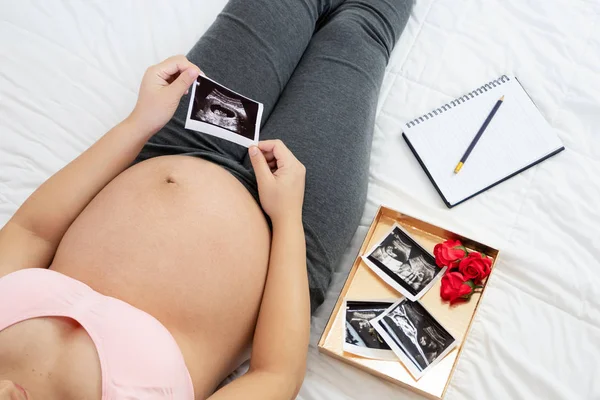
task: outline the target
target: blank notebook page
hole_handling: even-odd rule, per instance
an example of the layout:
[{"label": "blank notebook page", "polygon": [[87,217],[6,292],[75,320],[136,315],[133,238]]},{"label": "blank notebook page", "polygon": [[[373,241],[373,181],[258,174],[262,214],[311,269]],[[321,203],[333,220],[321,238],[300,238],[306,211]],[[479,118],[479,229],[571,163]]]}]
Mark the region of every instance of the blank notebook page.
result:
[{"label": "blank notebook page", "polygon": [[[405,137],[410,143],[449,206],[454,205],[555,153],[563,148],[561,141],[541,114],[515,77],[504,77],[508,80],[474,97],[405,130]],[[458,174],[454,174],[454,169],[499,98],[504,95],[504,101],[493,118]]]}]

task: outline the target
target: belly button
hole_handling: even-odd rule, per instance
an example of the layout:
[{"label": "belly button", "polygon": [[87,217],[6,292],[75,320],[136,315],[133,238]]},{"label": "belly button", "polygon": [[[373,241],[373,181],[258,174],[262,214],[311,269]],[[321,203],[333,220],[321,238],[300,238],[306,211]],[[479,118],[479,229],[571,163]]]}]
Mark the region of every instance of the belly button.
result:
[{"label": "belly button", "polygon": [[165,182],[171,184],[176,183],[173,177],[169,176],[168,175],[165,179]]}]

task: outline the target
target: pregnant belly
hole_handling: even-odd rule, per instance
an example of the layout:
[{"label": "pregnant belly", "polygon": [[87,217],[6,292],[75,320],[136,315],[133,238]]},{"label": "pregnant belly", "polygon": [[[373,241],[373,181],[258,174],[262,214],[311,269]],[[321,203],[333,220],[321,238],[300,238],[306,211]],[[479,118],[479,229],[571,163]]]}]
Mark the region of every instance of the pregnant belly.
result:
[{"label": "pregnant belly", "polygon": [[99,292],[125,301],[157,318],[170,330],[180,345],[191,373],[206,368],[218,375],[227,374],[251,339],[265,282],[269,254],[270,238],[268,226],[259,206],[239,181],[221,167],[197,158],[182,156],[166,156],[147,160],[123,172],[100,192],[74,222],[65,235],[58,249],[51,268],[84,282]]}]

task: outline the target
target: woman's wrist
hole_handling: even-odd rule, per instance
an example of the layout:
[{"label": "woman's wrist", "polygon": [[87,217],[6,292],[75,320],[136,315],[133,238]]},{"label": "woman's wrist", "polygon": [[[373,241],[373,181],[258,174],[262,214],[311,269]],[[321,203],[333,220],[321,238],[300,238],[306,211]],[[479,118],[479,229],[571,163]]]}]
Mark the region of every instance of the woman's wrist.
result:
[{"label": "woman's wrist", "polygon": [[150,128],[147,124],[145,124],[133,111],[129,116],[124,119],[119,125],[126,127],[129,132],[134,135],[143,137],[146,141],[158,131]]},{"label": "woman's wrist", "polygon": [[286,213],[280,216],[273,218],[272,216],[271,221],[274,229],[278,229],[282,228],[303,226],[302,217],[301,211],[296,213]]}]

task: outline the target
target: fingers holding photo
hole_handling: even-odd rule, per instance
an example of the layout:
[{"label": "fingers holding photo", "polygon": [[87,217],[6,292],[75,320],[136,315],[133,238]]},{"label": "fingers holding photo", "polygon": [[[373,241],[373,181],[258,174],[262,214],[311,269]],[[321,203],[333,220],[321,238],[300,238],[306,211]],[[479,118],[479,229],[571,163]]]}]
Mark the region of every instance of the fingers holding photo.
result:
[{"label": "fingers holding photo", "polygon": [[266,152],[261,150],[262,153],[265,158],[265,159],[271,170],[271,172],[275,172],[277,168],[277,161],[273,153],[271,152]]},{"label": "fingers holding photo", "polygon": [[255,172],[261,205],[266,213],[271,217],[272,221],[278,220],[290,216],[294,218],[301,216],[305,183],[305,168],[285,145],[281,140],[268,140],[259,143],[255,146],[250,147],[249,152],[251,162]]},{"label": "fingers holding photo", "polygon": [[168,58],[152,67],[155,71],[155,73],[167,83],[171,83],[184,71],[190,70],[194,73],[188,75],[195,75],[193,79],[194,79],[199,75],[204,75],[200,68],[191,62],[183,55],[176,55]]},{"label": "fingers holding photo", "polygon": [[275,177],[291,176],[301,177],[303,183],[306,171],[304,166],[294,155],[280,139],[274,140],[268,140],[259,142],[257,146],[250,147],[249,152],[252,162],[255,167],[260,164],[255,164],[257,160],[267,165]]},{"label": "fingers holding photo", "polygon": [[272,140],[267,140],[259,142],[258,146],[267,161],[272,168],[280,169],[290,167],[290,168],[303,166],[285,144],[280,139],[276,139]]},{"label": "fingers holding photo", "polygon": [[180,102],[181,97],[185,94],[201,72],[199,68],[183,56],[174,56],[148,68],[144,74],[140,86],[137,103],[131,114],[131,118],[145,135],[150,135],[155,133],[165,125],[172,117]]}]

